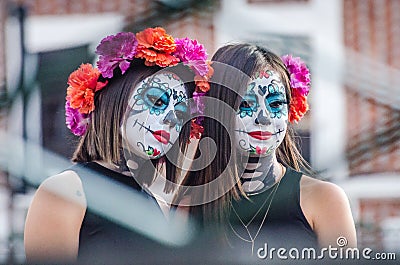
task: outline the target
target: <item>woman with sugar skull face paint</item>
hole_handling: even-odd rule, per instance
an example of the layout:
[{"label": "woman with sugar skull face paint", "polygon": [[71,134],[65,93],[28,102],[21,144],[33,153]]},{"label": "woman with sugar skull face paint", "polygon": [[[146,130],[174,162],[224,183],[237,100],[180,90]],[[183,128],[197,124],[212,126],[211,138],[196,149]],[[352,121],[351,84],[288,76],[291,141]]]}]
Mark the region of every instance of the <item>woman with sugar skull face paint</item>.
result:
[{"label": "woman with sugar skull face paint", "polygon": [[[162,246],[128,229],[131,219],[144,220],[137,225],[139,230],[157,221],[162,222],[163,213],[158,204],[157,195],[148,189],[156,178],[165,178],[165,193],[171,193],[179,181],[178,157],[185,148],[190,138],[196,138],[201,127],[199,118],[191,118],[192,110],[203,110],[191,103],[190,99],[197,96],[198,103],[207,83],[210,67],[206,61],[207,54],[203,46],[193,39],[174,39],[161,28],[149,28],[137,33],[123,32],[104,38],[96,49],[99,59],[96,68],[89,64],[83,64],[69,76],[66,100],[66,126],[81,139],[71,160],[76,164],[64,172],[46,179],[38,188],[28,212],[25,227],[24,242],[28,262],[81,262],[91,264],[112,264],[143,261],[146,257],[138,254],[147,246],[161,250]],[[140,202],[146,205],[155,220],[148,220],[138,212],[136,216],[131,214],[141,208]],[[122,197],[122,194],[133,194],[137,197]],[[127,198],[138,198],[137,201],[125,201]]]},{"label": "woman with sugar skull face paint", "polygon": [[[203,223],[205,227],[220,227],[228,241],[228,246],[244,255],[265,258],[271,248],[287,247],[288,252],[291,247],[297,247],[300,252],[303,247],[314,247],[317,252],[319,247],[337,247],[338,238],[346,237],[348,247],[356,247],[356,233],[347,197],[339,187],[334,184],[311,177],[314,173],[299,153],[293,140],[292,122],[298,122],[308,109],[307,96],[310,83],[308,69],[299,59],[286,56],[281,58],[263,47],[247,44],[231,44],[218,49],[212,59],[214,71],[209,94],[212,104],[206,106],[211,114],[206,113],[203,138],[211,138],[216,146],[215,159],[205,168],[187,176],[182,184],[187,186],[206,184],[202,195],[182,192],[175,201],[191,206],[188,210]],[[215,200],[207,200],[216,190],[208,189],[216,180],[221,183],[218,189],[220,196]],[[201,205],[192,203],[203,195],[203,201],[208,202]],[[211,150],[211,144],[203,146],[203,150]],[[225,111],[225,104],[231,107],[232,111]],[[309,176],[300,171],[306,172]]]},{"label": "woman with sugar skull face paint", "polygon": [[[236,119],[235,134],[235,142],[238,151],[251,156],[246,168],[248,171],[252,171],[255,166],[255,172],[246,173],[246,170],[241,178],[243,190],[248,194],[259,193],[269,188],[276,183],[276,175],[273,170],[276,159],[273,154],[282,142],[286,134],[288,119],[288,107],[285,87],[279,75],[273,70],[266,70],[256,74],[247,87],[246,93],[241,101]],[[257,166],[255,162],[260,165]]]},{"label": "woman with sugar skull face paint", "polygon": [[144,158],[157,158],[165,155],[176,141],[182,128],[185,116],[188,116],[188,98],[183,81],[175,74],[170,72],[163,72],[152,76],[148,77],[138,84],[128,103],[129,108],[126,119],[121,128],[123,138],[127,144],[125,147],[133,149],[135,153]]}]

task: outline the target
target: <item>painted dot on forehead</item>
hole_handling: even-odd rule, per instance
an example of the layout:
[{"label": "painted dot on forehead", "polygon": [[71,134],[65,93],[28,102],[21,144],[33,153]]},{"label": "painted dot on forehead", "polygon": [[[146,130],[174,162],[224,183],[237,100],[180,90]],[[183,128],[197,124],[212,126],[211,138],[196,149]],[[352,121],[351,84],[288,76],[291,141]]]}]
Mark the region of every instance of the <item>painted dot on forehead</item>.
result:
[{"label": "painted dot on forehead", "polygon": [[263,70],[265,71],[260,71],[258,75],[256,75],[257,77],[261,79],[264,78],[268,79],[270,76],[274,74],[272,70]]},{"label": "painted dot on forehead", "polygon": [[179,76],[174,73],[170,72],[163,72],[163,75],[167,77],[170,80],[175,80],[180,82],[181,84],[182,82],[182,81],[179,77]]}]

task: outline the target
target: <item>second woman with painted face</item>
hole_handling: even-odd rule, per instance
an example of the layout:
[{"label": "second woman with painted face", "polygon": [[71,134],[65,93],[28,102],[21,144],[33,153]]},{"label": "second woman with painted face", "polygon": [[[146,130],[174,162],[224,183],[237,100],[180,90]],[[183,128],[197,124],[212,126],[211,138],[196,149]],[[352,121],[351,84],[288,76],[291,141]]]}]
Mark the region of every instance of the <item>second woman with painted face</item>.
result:
[{"label": "second woman with painted face", "polygon": [[[191,173],[183,184],[187,186],[203,186],[203,192],[191,193],[186,188],[177,199],[184,205],[190,205],[190,212],[195,216],[207,227],[222,227],[223,236],[239,255],[267,257],[270,249],[297,247],[300,252],[303,247],[312,248],[317,252],[319,247],[337,247],[337,240],[344,237],[347,241],[347,246],[355,247],[356,243],[355,229],[347,197],[339,187],[333,184],[310,177],[313,173],[296,148],[290,123],[299,121],[307,110],[306,97],[308,93],[309,77],[305,66],[297,59],[285,56],[285,61],[265,48],[249,44],[233,44],[219,48],[212,58],[214,71],[209,94],[209,103],[206,108],[203,138],[212,140],[204,143],[200,150],[206,153],[214,151],[215,157],[204,169]],[[199,203],[199,196],[204,203]]]}]

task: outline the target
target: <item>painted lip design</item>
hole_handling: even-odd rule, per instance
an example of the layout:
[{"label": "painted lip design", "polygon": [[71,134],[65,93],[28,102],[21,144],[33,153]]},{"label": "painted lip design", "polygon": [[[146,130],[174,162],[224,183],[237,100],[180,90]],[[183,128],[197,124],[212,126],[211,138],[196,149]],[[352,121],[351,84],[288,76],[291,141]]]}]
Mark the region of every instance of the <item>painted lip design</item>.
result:
[{"label": "painted lip design", "polygon": [[167,131],[161,130],[156,131],[152,132],[152,134],[156,139],[158,141],[164,144],[168,144],[170,139],[170,135]]},{"label": "painted lip design", "polygon": [[267,139],[271,138],[272,135],[273,134],[267,131],[252,131],[247,134],[254,138],[260,140],[269,140]]}]

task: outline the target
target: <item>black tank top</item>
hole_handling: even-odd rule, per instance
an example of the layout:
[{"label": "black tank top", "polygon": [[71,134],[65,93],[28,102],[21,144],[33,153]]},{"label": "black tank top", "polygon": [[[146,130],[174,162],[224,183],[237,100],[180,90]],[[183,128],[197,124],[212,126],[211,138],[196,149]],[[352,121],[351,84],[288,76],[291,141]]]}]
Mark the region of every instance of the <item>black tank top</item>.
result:
[{"label": "black tank top", "polygon": [[[254,247],[253,252],[256,253],[259,248],[264,248],[266,243],[269,249],[284,247],[288,249],[294,247],[301,248],[312,247],[316,249],[318,246],[317,237],[307,221],[300,206],[300,181],[302,174],[288,167],[280,183],[261,193],[249,196],[250,200],[244,199],[232,203],[230,211],[230,226],[227,228],[229,241],[234,248],[240,247],[244,254],[248,253],[252,254],[252,243],[245,240],[251,241],[247,231],[243,224],[248,224],[250,220],[254,217],[252,221],[248,226],[248,230],[254,240]],[[258,235],[256,235],[259,229]]]},{"label": "black tank top", "polygon": [[[79,241],[78,264],[133,264],[151,261],[152,257],[155,257],[153,253],[154,249],[158,249],[160,253],[168,249],[165,245],[153,240],[137,231],[127,228],[111,216],[106,216],[98,213],[98,209],[93,209],[98,200],[116,197],[112,192],[103,191],[99,194],[87,194],[91,191],[96,191],[96,182],[89,181],[90,177],[97,177],[96,181],[110,181],[114,183],[121,184],[125,189],[150,201],[146,207],[153,207],[159,219],[164,217],[154,198],[144,191],[133,178],[106,168],[97,163],[91,162],[88,163],[74,165],[70,169],[76,172],[80,177],[82,181],[84,190],[87,200],[87,210],[84,217],[80,232]],[[139,206],[133,200],[128,207],[124,211],[135,211],[140,214],[138,210]],[[111,207],[122,207],[118,204]]]},{"label": "black tank top", "polygon": [[[220,241],[205,233],[204,236],[197,236],[187,245],[179,247],[166,245],[150,238],[142,233],[125,227],[114,220],[112,216],[105,217],[92,210],[92,205],[96,203],[96,197],[90,198],[89,190],[96,190],[95,183],[87,181],[92,173],[106,179],[118,183],[128,188],[133,193],[138,194],[151,202],[148,206],[154,207],[154,211],[159,211],[159,217],[164,218],[154,198],[140,188],[134,179],[104,167],[96,163],[91,162],[75,165],[70,169],[78,173],[82,181],[84,190],[87,197],[88,207],[83,220],[79,238],[78,264],[159,264],[173,261],[182,264],[187,264],[194,261],[200,261],[206,264],[215,262],[215,257],[219,256],[221,261],[234,261],[238,258],[248,261],[252,260],[251,253],[251,244],[241,240],[230,230],[228,237],[232,247],[226,248],[219,244]],[[255,251],[266,243],[271,247],[287,246],[316,246],[317,242],[315,234],[307,222],[301,210],[299,198],[300,194],[299,185],[301,174],[288,168],[274,196],[268,215],[260,232],[255,241]],[[244,200],[233,204],[239,215],[246,219],[261,206],[273,188],[260,194],[251,196],[252,202]],[[231,213],[231,225],[240,232],[240,223]],[[130,207],[123,208],[124,211],[138,211],[134,201]],[[115,195],[106,191],[100,195],[104,198],[111,198]],[[263,214],[260,214],[252,223],[260,224]],[[260,213],[265,213],[264,206]],[[117,203],[116,207],[121,207]]]},{"label": "black tank top", "polygon": [[[198,230],[193,221],[189,225],[189,238],[180,242],[179,238],[187,234],[177,231],[186,225],[169,227],[170,223],[164,216],[155,199],[142,189],[134,179],[104,167],[94,162],[73,165],[70,169],[78,173],[82,182],[87,201],[87,208],[80,231],[78,257],[77,264],[192,264],[196,262],[200,264],[215,264],[215,255],[225,253],[218,249],[212,238]],[[178,234],[178,240],[174,243],[157,240],[134,229],[127,228],[123,225],[119,224],[117,219],[112,216],[104,216],[97,213],[93,206],[98,205],[97,181],[102,182],[106,180],[107,186],[112,182],[121,184],[131,192],[139,195],[150,201],[146,206],[153,208],[155,219],[148,220],[148,224],[157,221],[160,226],[154,228],[155,233],[165,234],[165,230],[168,229],[167,234]],[[141,214],[140,208],[136,201],[132,201],[129,206],[121,209],[125,211],[132,211]],[[115,197],[114,192],[103,191],[100,196],[107,199]],[[121,204],[115,203],[114,207],[121,208]],[[96,193],[94,197],[92,193]]]}]

